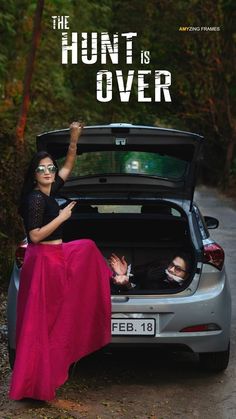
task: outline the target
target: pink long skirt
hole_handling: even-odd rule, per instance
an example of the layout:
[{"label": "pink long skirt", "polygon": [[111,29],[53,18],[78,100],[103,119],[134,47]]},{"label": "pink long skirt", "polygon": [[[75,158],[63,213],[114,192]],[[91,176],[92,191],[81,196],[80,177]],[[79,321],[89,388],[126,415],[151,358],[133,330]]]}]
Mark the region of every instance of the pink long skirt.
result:
[{"label": "pink long skirt", "polygon": [[111,271],[94,242],[90,240],[84,239],[58,245],[44,244],[29,244],[22,269],[17,309],[16,356],[9,394],[10,398],[16,400],[24,398],[32,398],[40,400],[50,400],[55,398],[55,390],[67,380],[69,367],[74,362],[109,343],[111,339],[111,314],[110,283]]}]

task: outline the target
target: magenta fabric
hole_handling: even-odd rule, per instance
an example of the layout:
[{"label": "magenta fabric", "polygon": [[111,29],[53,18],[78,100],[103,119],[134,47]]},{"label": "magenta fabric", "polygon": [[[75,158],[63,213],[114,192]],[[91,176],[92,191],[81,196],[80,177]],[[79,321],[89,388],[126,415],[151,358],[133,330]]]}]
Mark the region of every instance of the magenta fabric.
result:
[{"label": "magenta fabric", "polygon": [[21,275],[17,309],[16,354],[9,395],[11,399],[18,400],[24,398],[32,398],[40,400],[50,400],[55,398],[55,390],[67,380],[69,366],[74,362],[109,343],[111,339],[111,314],[110,279],[112,272],[94,242],[88,239],[84,239],[58,245],[44,244],[29,244],[26,253]]}]

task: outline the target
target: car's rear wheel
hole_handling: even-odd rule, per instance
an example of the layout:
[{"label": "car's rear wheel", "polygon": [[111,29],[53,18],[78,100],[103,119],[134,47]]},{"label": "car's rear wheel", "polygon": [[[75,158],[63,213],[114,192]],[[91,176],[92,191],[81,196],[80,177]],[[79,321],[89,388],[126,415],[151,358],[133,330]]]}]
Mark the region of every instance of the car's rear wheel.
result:
[{"label": "car's rear wheel", "polygon": [[225,370],[227,367],[229,362],[230,350],[230,343],[226,351],[216,352],[203,353],[199,353],[199,358],[201,365],[205,370],[213,372],[219,372]]},{"label": "car's rear wheel", "polygon": [[9,344],[8,345],[8,351],[9,363],[12,370],[13,370],[15,359],[15,349],[11,348]]}]

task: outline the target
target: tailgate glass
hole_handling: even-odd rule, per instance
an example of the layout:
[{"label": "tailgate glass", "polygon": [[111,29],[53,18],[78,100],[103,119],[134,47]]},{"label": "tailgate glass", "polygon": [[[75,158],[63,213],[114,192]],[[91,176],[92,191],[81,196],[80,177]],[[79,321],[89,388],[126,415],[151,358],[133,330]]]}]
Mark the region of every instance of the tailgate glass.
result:
[{"label": "tailgate glass", "polygon": [[[77,156],[77,158],[71,177],[80,178],[78,177],[112,174],[130,174],[151,176],[160,178],[178,180],[184,177],[188,164],[188,162],[179,158],[155,152],[133,151],[104,150],[102,151],[85,152]],[[59,166],[63,165],[65,159],[60,158],[58,161]]]}]

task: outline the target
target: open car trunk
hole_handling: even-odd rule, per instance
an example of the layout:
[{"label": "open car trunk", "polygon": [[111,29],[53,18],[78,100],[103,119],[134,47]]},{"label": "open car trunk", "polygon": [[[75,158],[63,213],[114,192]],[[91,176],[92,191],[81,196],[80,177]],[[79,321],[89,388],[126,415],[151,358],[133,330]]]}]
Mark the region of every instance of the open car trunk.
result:
[{"label": "open car trunk", "polygon": [[187,218],[183,211],[173,204],[167,204],[162,202],[154,205],[83,205],[79,204],[72,216],[64,225],[63,241],[69,241],[78,239],[87,238],[94,240],[104,256],[107,260],[111,254],[115,253],[120,257],[124,255],[128,263],[132,265],[132,272],[135,274],[134,281],[138,281],[135,287],[130,291],[126,291],[124,287],[112,287],[112,293],[123,293],[132,292],[132,294],[174,293],[182,291],[191,281],[191,272],[183,287],[176,284],[176,288],[162,290],[158,275],[155,281],[155,269],[158,271],[165,269],[171,261],[173,257],[182,252],[186,253],[192,261],[192,267],[194,264],[194,249],[190,237]]}]

